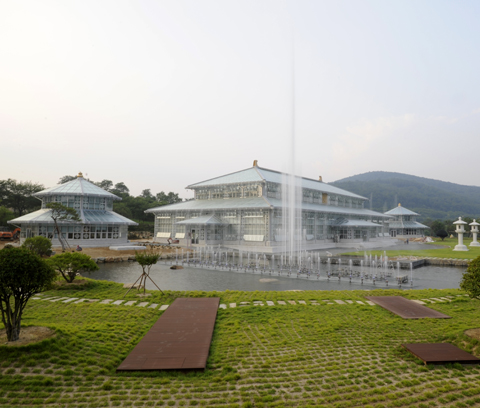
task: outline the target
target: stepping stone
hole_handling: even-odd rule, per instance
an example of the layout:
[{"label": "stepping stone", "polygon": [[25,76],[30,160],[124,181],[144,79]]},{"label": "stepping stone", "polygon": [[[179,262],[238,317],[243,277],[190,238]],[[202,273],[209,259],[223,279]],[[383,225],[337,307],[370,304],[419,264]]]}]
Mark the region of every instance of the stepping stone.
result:
[{"label": "stepping stone", "polygon": [[256,304],[263,304],[263,301],[253,301],[254,306]]},{"label": "stepping stone", "polygon": [[323,302],[326,302],[328,304],[335,304],[329,300],[323,300]]},{"label": "stepping stone", "polygon": [[62,303],[68,303],[78,299],[79,298],[69,298],[66,300],[62,301]]},{"label": "stepping stone", "polygon": [[318,305],[320,304],[316,302],[312,302],[311,305]]},{"label": "stepping stone", "polygon": [[296,302],[291,300],[289,300],[288,303],[292,305],[296,305]]},{"label": "stepping stone", "polygon": [[284,301],[278,301],[276,302],[280,305],[286,305],[286,302]]},{"label": "stepping stone", "polygon": [[442,299],[447,301],[450,302],[453,301],[447,297],[442,297],[438,299]]},{"label": "stepping stone", "polygon": [[226,304],[221,304],[220,303],[219,308],[224,309],[225,309],[227,308]]},{"label": "stepping stone", "polygon": [[441,299],[435,298],[431,298],[432,300],[442,303],[446,301]]},{"label": "stepping stone", "polygon": [[49,300],[52,302],[57,302],[57,301],[69,299],[68,297],[62,297],[60,298],[56,298],[58,299]]},{"label": "stepping stone", "polygon": [[163,311],[167,309],[169,306],[170,305],[162,305],[159,310]]},{"label": "stepping stone", "polygon": [[231,303],[229,304],[230,308],[235,308],[236,307],[236,303]]},{"label": "stepping stone", "polygon": [[52,300],[57,298],[59,297],[50,297],[48,298],[44,298],[40,300]]},{"label": "stepping stone", "polygon": [[306,302],[302,300],[298,301],[299,305],[300,304],[306,305]]},{"label": "stepping stone", "polygon": [[267,305],[270,306],[274,306],[275,305],[273,301],[266,301]]},{"label": "stepping stone", "polygon": [[74,302],[74,304],[82,303],[83,302],[89,300],[87,299],[81,298],[83,299],[80,299]]},{"label": "stepping stone", "polygon": [[364,302],[360,301],[356,301],[356,303],[363,305],[365,305]]},{"label": "stepping stone", "polygon": [[258,303],[254,304],[254,306],[264,306],[264,304],[262,303]]},{"label": "stepping stone", "polygon": [[345,301],[349,304],[353,304],[354,302],[351,300],[347,300]]},{"label": "stepping stone", "polygon": [[138,301],[129,301],[125,303],[124,306],[132,306]]},{"label": "stepping stone", "polygon": [[375,306],[375,303],[371,301],[367,300],[366,302],[368,305]]},{"label": "stepping stone", "polygon": [[40,300],[43,298],[39,297],[33,297],[30,299],[35,300]]},{"label": "stepping stone", "polygon": [[118,300],[114,302],[113,301],[112,305],[120,305],[124,302],[126,301],[124,300]]},{"label": "stepping stone", "polygon": [[112,302],[114,300],[112,299],[106,299],[102,301],[101,300],[100,304],[108,304]]},{"label": "stepping stone", "polygon": [[333,300],[338,304],[346,304],[344,301],[340,300]]},{"label": "stepping stone", "polygon": [[135,306],[140,307],[145,307],[150,303],[148,302],[142,302],[137,305]]},{"label": "stepping stone", "polygon": [[437,303],[429,299],[420,299],[423,301],[433,303]]},{"label": "stepping stone", "polygon": [[85,300],[89,303],[93,303],[98,301],[101,299],[87,299]]},{"label": "stepping stone", "polygon": [[250,305],[250,302],[240,302],[240,305]]},{"label": "stepping stone", "polygon": [[425,305],[426,303],[420,300],[411,300],[414,302],[418,304]]},{"label": "stepping stone", "polygon": [[154,303],[152,304],[147,308],[149,308],[156,309],[159,304]]}]

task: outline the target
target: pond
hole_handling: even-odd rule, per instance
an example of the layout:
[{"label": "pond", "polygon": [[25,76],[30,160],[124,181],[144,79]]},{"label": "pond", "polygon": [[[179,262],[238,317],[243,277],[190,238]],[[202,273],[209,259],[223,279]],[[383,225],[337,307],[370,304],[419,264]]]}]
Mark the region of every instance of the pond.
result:
[{"label": "pond", "polygon": [[[171,263],[166,264],[162,262],[151,267],[150,276],[161,289],[180,291],[191,291],[195,290],[212,291],[236,290],[243,291],[325,290],[351,290],[381,288],[399,288],[396,278],[398,274],[408,277],[408,283],[403,283],[400,287],[404,289],[423,289],[430,288],[435,289],[458,288],[462,275],[466,268],[427,266],[412,270],[393,271],[384,279],[379,278],[373,283],[373,273],[367,278],[369,270],[361,271],[366,272],[362,283],[362,277],[336,276],[334,271],[328,279],[329,270],[326,265],[322,265],[318,274],[305,275],[293,273],[289,275],[285,270],[280,275],[276,272],[270,274],[267,270],[265,273],[251,271],[207,268],[203,267],[185,266],[184,269],[170,270]],[[88,276],[94,279],[112,281],[122,283],[134,283],[141,274],[141,266],[134,262],[100,264],[100,269]],[[146,289],[156,289],[152,283],[148,280]],[[413,287],[410,281],[413,276]]]}]

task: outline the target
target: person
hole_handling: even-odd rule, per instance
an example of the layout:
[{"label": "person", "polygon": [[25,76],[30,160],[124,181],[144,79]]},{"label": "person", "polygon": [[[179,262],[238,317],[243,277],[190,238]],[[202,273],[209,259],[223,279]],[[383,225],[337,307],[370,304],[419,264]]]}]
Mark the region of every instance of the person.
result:
[{"label": "person", "polygon": [[82,251],[82,249],[78,244],[76,250],[77,251]]},{"label": "person", "polygon": [[408,246],[409,242],[409,239],[407,238],[406,243]]}]

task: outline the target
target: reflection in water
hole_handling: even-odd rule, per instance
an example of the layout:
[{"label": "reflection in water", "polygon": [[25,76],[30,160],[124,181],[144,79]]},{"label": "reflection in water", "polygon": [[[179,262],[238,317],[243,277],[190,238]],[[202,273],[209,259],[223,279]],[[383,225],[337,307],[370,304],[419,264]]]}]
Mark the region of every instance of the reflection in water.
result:
[{"label": "reflection in water", "polygon": [[[374,286],[371,280],[367,281],[362,285],[357,281],[350,283],[348,278],[342,278],[334,277],[327,280],[326,271],[322,271],[318,279],[316,275],[312,275],[308,279],[304,276],[297,278],[295,273],[291,277],[266,274],[207,269],[190,267],[178,270],[170,270],[170,265],[158,264],[152,267],[150,275],[161,289],[170,290],[189,290],[218,291],[230,290],[251,291],[316,290],[351,290],[381,288],[387,288],[386,282],[378,282]],[[420,289],[430,288],[434,289],[459,288],[460,281],[465,268],[427,266],[413,270],[413,289]],[[94,279],[113,281],[123,283],[132,283],[141,275],[141,267],[136,263],[131,262],[127,263],[115,263],[101,264],[99,270],[88,276]],[[147,282],[147,289],[156,289],[151,282]],[[394,282],[390,282],[388,288],[399,288]],[[411,284],[405,284],[401,287],[408,290]]]}]

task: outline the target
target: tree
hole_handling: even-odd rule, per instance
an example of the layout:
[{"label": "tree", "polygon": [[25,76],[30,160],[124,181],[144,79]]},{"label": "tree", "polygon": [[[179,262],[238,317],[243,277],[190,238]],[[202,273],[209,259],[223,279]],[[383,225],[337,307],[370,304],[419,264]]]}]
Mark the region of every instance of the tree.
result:
[{"label": "tree", "polygon": [[107,191],[109,191],[111,190],[113,186],[113,182],[110,180],[102,180],[101,182],[95,183],[93,184],[95,184],[99,187]]},{"label": "tree", "polygon": [[22,245],[22,247],[41,257],[44,256],[50,256],[52,252],[52,245],[51,240],[45,237],[41,236],[31,237],[26,239]]},{"label": "tree", "polygon": [[182,200],[178,195],[178,193],[168,192],[170,193],[166,194],[162,191],[162,192],[156,194],[156,201],[163,204],[173,204],[179,202],[183,201]]},{"label": "tree", "polygon": [[68,182],[76,179],[78,177],[74,176],[67,175],[60,178],[58,183],[56,184],[64,184]]},{"label": "tree", "polygon": [[443,240],[447,237],[448,237],[448,232],[443,229],[444,230],[441,230],[436,232],[436,236],[441,238],[443,242]]},{"label": "tree", "polygon": [[480,256],[471,261],[466,271],[463,275],[462,279],[460,283],[460,288],[466,292],[470,297],[476,299],[480,299]]},{"label": "tree", "polygon": [[150,189],[144,189],[141,194],[140,197],[148,199],[152,199],[154,198],[152,194]]},{"label": "tree", "polygon": [[98,265],[94,262],[90,256],[77,252],[66,252],[64,253],[55,255],[48,259],[49,264],[57,271],[59,272],[68,283],[72,283],[76,277],[77,273],[84,272],[92,272],[99,269]]},{"label": "tree", "polygon": [[130,190],[128,188],[123,182],[118,182],[120,183],[116,183],[112,191],[112,193],[117,194],[123,194],[128,195]]},{"label": "tree", "polygon": [[54,222],[57,235],[62,247],[62,252],[66,251],[65,250],[66,239],[64,238],[58,225],[58,221],[67,221],[80,222],[81,220],[78,215],[77,211],[73,208],[68,207],[56,202],[46,204],[47,208],[51,209],[51,217]]},{"label": "tree", "polygon": [[145,295],[146,286],[146,278],[150,279],[155,286],[164,294],[164,293],[156,284],[152,279],[149,274],[152,266],[157,263],[160,258],[161,254],[156,253],[140,253],[135,250],[135,258],[138,263],[142,268],[142,273],[135,283],[127,291],[124,296],[126,296],[130,290],[134,287],[139,280],[138,289],[139,291],[142,287]]},{"label": "tree", "polygon": [[22,315],[27,303],[31,296],[48,288],[54,280],[56,275],[53,269],[46,261],[24,248],[5,248],[0,251],[0,307],[2,315],[2,321],[5,327],[8,341],[15,341],[19,339]]},{"label": "tree", "polygon": [[18,182],[12,179],[0,181],[0,204],[8,208],[12,208],[16,216],[21,216],[26,212],[40,208],[40,201],[32,195],[44,189],[43,185],[37,183],[27,182]]},{"label": "tree", "polygon": [[7,208],[8,207],[0,206],[0,226],[7,226],[7,221],[11,220],[11,219],[15,218],[15,217],[14,213]]}]

